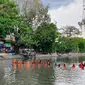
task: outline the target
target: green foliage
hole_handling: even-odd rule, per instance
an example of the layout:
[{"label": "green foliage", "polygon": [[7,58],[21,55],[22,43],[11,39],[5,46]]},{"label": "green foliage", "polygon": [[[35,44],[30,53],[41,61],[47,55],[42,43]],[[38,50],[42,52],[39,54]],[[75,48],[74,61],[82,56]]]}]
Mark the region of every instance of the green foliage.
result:
[{"label": "green foliage", "polygon": [[[44,7],[41,2],[38,1],[40,0],[34,0],[32,4],[31,5],[28,0],[28,2],[24,4],[24,11],[22,15],[21,15],[16,3],[12,0],[0,0],[0,37],[1,35],[4,39],[7,34],[15,33],[14,34],[16,41],[16,46],[20,46],[18,45],[22,44],[27,47],[32,47],[38,52],[48,53],[55,52],[55,51],[60,53],[77,52],[85,52],[85,39],[81,38],[72,38],[72,36],[80,34],[80,31],[76,28],[73,26],[66,26],[63,31],[63,34],[67,36],[68,37],[61,37],[59,32],[57,32],[56,25],[52,23],[48,23],[50,22],[50,17],[48,13],[48,7]],[[36,28],[36,30],[35,31],[31,28]],[[85,19],[84,21],[83,19],[83,25],[84,23]],[[81,25],[81,23],[78,24]],[[29,3],[30,5],[29,7]]]},{"label": "green foliage", "polygon": [[33,41],[31,38],[30,32],[31,34],[32,32],[32,30],[25,21],[25,19],[23,15],[20,15],[20,13],[16,3],[12,0],[0,0],[0,36],[1,34],[4,39],[8,33],[9,34],[14,33],[15,40],[17,41],[15,43],[18,47],[21,43],[22,44],[28,45],[32,43]]},{"label": "green foliage", "polygon": [[18,5],[11,0],[0,0],[0,32],[3,37],[5,37],[8,33],[9,35],[11,31],[12,33],[14,29],[13,30],[15,24],[16,26],[18,24],[19,14],[19,10],[16,8],[17,6]]},{"label": "green foliage", "polygon": [[85,39],[81,38],[75,38],[77,37],[74,38],[62,37],[60,38],[59,38],[58,42],[56,44],[56,52],[64,53],[73,52],[85,52]]},{"label": "green foliage", "polygon": [[[70,43],[68,38],[62,37],[61,36],[58,40],[58,42],[56,42],[56,51],[60,53],[66,53],[73,50],[72,49],[71,47],[72,47]],[[68,44],[68,42],[69,42],[69,43]]]},{"label": "green foliage", "polygon": [[76,44],[77,50],[77,51],[81,52],[85,52],[85,39],[81,38],[73,38],[73,42]]},{"label": "green foliage", "polygon": [[23,44],[28,47],[31,47],[29,46],[34,44],[33,35],[32,29],[28,28],[30,29],[26,28],[25,29],[21,29],[20,32],[20,40],[21,44]]},{"label": "green foliage", "polygon": [[80,34],[79,28],[78,30],[76,27],[72,26],[66,26],[62,28],[63,30],[63,35],[65,35],[67,37],[72,37]]},{"label": "green foliage", "polygon": [[24,2],[23,8],[24,10],[23,11],[26,18],[26,22],[33,28],[35,29],[36,28],[42,23],[44,22],[49,23],[51,19],[50,18],[49,14],[48,13],[48,6],[46,7],[45,8],[40,0],[33,0],[29,1],[31,0],[26,0],[26,2]]},{"label": "green foliage", "polygon": [[36,48],[38,48],[37,51],[40,51],[45,53],[52,52],[52,46],[55,41],[56,35],[56,25],[52,24],[54,23],[49,24],[45,23],[42,23],[37,29],[35,32],[34,36],[38,43],[37,42]]}]

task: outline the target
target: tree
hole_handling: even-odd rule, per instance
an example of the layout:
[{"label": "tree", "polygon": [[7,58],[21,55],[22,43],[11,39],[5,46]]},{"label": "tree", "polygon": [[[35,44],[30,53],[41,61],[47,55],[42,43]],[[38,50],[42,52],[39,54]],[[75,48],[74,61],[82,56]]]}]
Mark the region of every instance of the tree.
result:
[{"label": "tree", "polygon": [[21,12],[19,10],[16,3],[12,0],[0,0],[0,37],[1,35],[4,39],[6,36],[7,35],[14,34],[15,40],[15,45],[17,49],[17,52],[19,47],[22,43],[23,44],[26,46],[28,45],[28,46],[32,44],[33,41],[32,41],[30,33],[31,35],[32,31],[31,27],[29,27],[29,26],[25,21],[25,19],[23,15],[19,13]]},{"label": "tree", "polygon": [[66,53],[74,51],[73,50],[73,44],[71,38],[65,37],[59,37],[58,42],[57,41],[55,45],[56,49],[56,52],[61,53]]},{"label": "tree", "polygon": [[22,45],[23,43],[23,45],[28,47],[32,47],[32,45],[36,44],[35,40],[33,39],[34,35],[33,37],[33,31],[30,29],[26,29],[26,28],[22,30],[21,29],[20,36],[20,41]]},{"label": "tree", "polygon": [[40,51],[44,53],[52,52],[52,46],[55,41],[56,35],[56,25],[55,25],[52,23],[48,24],[46,23],[42,23],[36,30],[34,33],[35,38],[37,42],[37,45],[34,47],[36,47],[38,52],[40,52]]},{"label": "tree", "polygon": [[67,27],[63,27],[63,31],[62,34],[67,37],[75,37],[75,36],[80,34],[79,28],[78,30],[76,27],[72,26],[65,26]]},{"label": "tree", "polygon": [[14,30],[14,26],[17,26],[19,17],[19,11],[17,7],[16,9],[17,5],[14,1],[8,0],[0,0],[0,32],[3,37],[4,37],[8,34],[12,33]]},{"label": "tree", "polygon": [[27,29],[29,32],[29,28],[31,30],[27,24],[24,19],[24,16],[19,14],[21,13],[20,12],[18,8],[16,3],[14,1],[10,0],[0,0],[0,31],[1,35],[5,37],[7,34],[14,33],[15,38],[16,37],[19,36],[19,32],[20,33],[24,30],[22,29]]},{"label": "tree", "polygon": [[78,26],[79,24],[81,31],[81,35],[82,33],[82,27],[84,26],[85,28],[85,19],[84,19],[80,22],[78,22]]},{"label": "tree", "polygon": [[23,11],[25,15],[26,19],[26,22],[31,26],[29,27],[36,28],[40,25],[40,24],[44,22],[49,23],[50,21],[50,17],[48,13],[48,6],[46,7],[44,7],[40,0],[33,0],[29,1],[31,0],[26,0],[24,3],[23,7],[24,11]]},{"label": "tree", "polygon": [[60,37],[58,41],[58,43],[57,41],[55,47],[56,45],[56,52],[63,53],[76,52],[85,52],[85,39],[76,37],[70,37],[72,38],[66,37]]}]

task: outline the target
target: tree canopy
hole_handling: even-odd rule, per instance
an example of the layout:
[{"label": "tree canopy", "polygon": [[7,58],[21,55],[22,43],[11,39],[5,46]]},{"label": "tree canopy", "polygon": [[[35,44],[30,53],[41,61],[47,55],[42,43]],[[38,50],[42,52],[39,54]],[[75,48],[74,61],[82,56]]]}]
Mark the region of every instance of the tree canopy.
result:
[{"label": "tree canopy", "polygon": [[52,45],[55,41],[56,35],[57,34],[56,31],[56,25],[55,25],[52,23],[48,24],[46,23],[42,23],[37,29],[35,32],[35,38],[38,42],[36,46],[37,49],[38,47],[38,51],[45,52],[51,52],[52,50]]},{"label": "tree canopy", "polygon": [[19,24],[18,23],[19,17],[19,12],[18,7],[16,10],[17,4],[16,3],[10,0],[0,0],[0,32],[3,37],[7,36],[6,35],[6,34],[10,34],[11,31],[12,33],[14,29],[13,29],[15,25]]},{"label": "tree canopy", "polygon": [[26,18],[26,21],[31,27],[36,29],[40,24],[44,22],[49,23],[51,19],[50,18],[49,14],[48,13],[48,6],[44,7],[41,1],[39,0],[35,0],[29,1],[31,0],[25,0],[23,6],[24,11],[23,9],[23,11]]},{"label": "tree canopy", "polygon": [[63,30],[62,34],[67,37],[75,37],[75,36],[80,34],[79,28],[78,30],[76,27],[72,26],[66,26],[62,28]]},{"label": "tree canopy", "polygon": [[[20,14],[20,12],[17,4],[12,0],[0,0],[0,35],[1,35],[5,38],[7,34],[15,33],[14,34],[15,38],[17,42],[23,41],[19,39],[22,39],[20,37],[24,34],[32,32],[32,30],[27,24],[24,19],[24,16]],[[24,39],[24,36],[23,37]]]},{"label": "tree canopy", "polygon": [[[44,7],[41,1],[39,0],[24,0],[24,4],[22,6],[23,11],[20,12],[20,10],[17,4],[14,1],[16,0],[0,0],[0,39],[2,35],[3,39],[4,37],[5,39],[6,35],[14,34],[16,47],[19,47],[21,45],[28,47],[33,48],[36,50],[34,51],[46,53],[57,52],[63,53],[70,52],[85,52],[85,39],[76,37],[75,36],[80,34],[80,30],[73,26],[67,26],[62,28],[63,30],[63,32],[61,34],[58,30],[55,24],[51,23],[50,20],[51,20],[49,15],[48,12],[48,6]],[[82,23],[78,23],[80,26],[85,25],[85,20],[82,20]],[[64,35],[64,37],[61,36]],[[35,29],[37,30],[34,30]]]}]

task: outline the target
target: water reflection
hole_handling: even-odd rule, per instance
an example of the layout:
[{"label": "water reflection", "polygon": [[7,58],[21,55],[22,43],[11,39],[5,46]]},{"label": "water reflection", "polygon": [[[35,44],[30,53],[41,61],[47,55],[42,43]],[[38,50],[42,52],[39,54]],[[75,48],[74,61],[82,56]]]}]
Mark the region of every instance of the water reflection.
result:
[{"label": "water reflection", "polygon": [[36,64],[32,64],[32,69],[35,70],[36,66]]},{"label": "water reflection", "polygon": [[[55,77],[56,79],[55,79],[55,84],[54,85],[84,85],[85,84],[84,79],[82,78],[82,76],[85,78],[85,73],[84,72],[85,72],[85,71],[81,70],[79,68],[76,68],[76,69],[71,69],[71,70],[70,69],[65,69],[65,70],[58,68],[56,68],[54,73],[55,73]],[[83,76],[83,73],[84,73],[84,76]],[[81,80],[82,79],[82,80]]]},{"label": "water reflection", "polygon": [[6,68],[4,68],[4,72],[5,72],[4,76],[5,84],[7,85],[12,83],[15,82],[15,71],[12,71],[12,69],[8,67]]},{"label": "water reflection", "polygon": [[64,58],[64,60],[60,58],[61,59],[57,61],[53,60],[50,61],[50,64],[48,64],[48,60],[41,60],[41,62],[37,60],[35,61],[30,61],[32,60],[25,61],[17,59],[11,60],[0,60],[0,85],[85,85],[85,70],[83,69],[82,68],[82,62],[84,65],[84,61],[83,60],[80,64],[81,59],[80,58],[78,59],[67,59],[66,62]]},{"label": "water reflection", "polygon": [[26,67],[29,71],[30,69],[30,61],[27,61],[26,63]]},{"label": "water reflection", "polygon": [[[65,57],[64,59],[63,57],[59,57],[57,58],[57,62],[64,62],[70,64],[70,63],[79,63],[80,60],[83,61],[82,57],[78,57],[76,56],[77,57],[69,58],[69,57]],[[82,59],[82,60],[81,59]]]},{"label": "water reflection", "polygon": [[15,71],[17,69],[17,65],[13,63],[13,67]]},{"label": "water reflection", "polygon": [[38,68],[40,71],[41,65],[41,64],[38,64]]}]

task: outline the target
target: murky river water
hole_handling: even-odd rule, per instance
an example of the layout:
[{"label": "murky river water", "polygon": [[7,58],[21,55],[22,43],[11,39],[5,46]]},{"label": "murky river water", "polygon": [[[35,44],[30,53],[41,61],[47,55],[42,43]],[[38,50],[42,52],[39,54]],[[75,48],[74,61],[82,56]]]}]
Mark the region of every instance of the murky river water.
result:
[{"label": "murky river water", "polygon": [[[31,59],[30,61],[25,61],[25,63],[23,64],[17,64],[13,63],[13,60],[0,60],[0,85],[85,85],[85,70],[80,69],[79,66],[78,67],[80,61],[84,60],[85,59],[74,58],[76,59],[71,59],[65,58],[67,59],[60,59],[54,60],[54,58],[51,62],[51,64],[52,65],[48,66],[42,63],[46,60],[44,60],[43,59],[41,64],[32,64],[32,63]],[[65,70],[64,68],[63,70],[62,66],[65,62],[66,66]],[[72,65],[73,63],[77,66],[73,69],[72,70]],[[55,63],[57,63],[61,65],[60,67],[55,66]],[[18,59],[17,61],[19,61]]]}]

